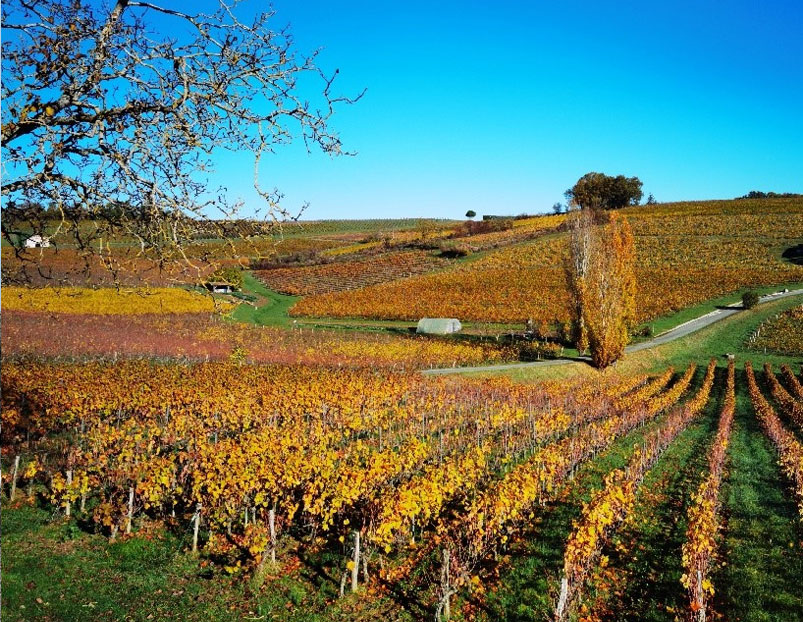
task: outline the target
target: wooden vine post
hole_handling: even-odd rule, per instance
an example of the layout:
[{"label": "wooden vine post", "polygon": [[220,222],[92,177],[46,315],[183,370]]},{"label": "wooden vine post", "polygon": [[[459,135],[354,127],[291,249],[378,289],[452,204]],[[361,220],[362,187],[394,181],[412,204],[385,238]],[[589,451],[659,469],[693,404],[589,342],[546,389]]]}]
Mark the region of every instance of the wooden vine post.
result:
[{"label": "wooden vine post", "polygon": [[450,573],[451,555],[449,549],[444,548],[442,552],[441,585],[441,599],[436,614],[436,618],[439,622],[442,620],[449,620],[451,615],[451,610],[450,601],[452,593]]},{"label": "wooden vine post", "polygon": [[268,521],[270,536],[270,556],[271,562],[275,567],[276,561],[276,539],[275,516],[275,508],[272,506],[268,513]]},{"label": "wooden vine post", "polygon": [[559,622],[565,618],[568,599],[568,578],[564,576],[561,580],[560,585],[560,593],[555,616]]},{"label": "wooden vine post", "polygon": [[20,456],[18,454],[15,458],[13,472],[12,477],[12,481],[10,495],[10,501],[13,501],[15,497],[20,460]]},{"label": "wooden vine post", "polygon": [[195,553],[197,552],[198,538],[202,505],[201,503],[196,503],[196,512],[193,518],[193,531],[192,552]]},{"label": "wooden vine post", "polygon": [[134,488],[132,485],[129,489],[128,511],[126,527],[126,534],[130,534],[132,530],[133,511],[134,497]]},{"label": "wooden vine post", "polygon": [[354,531],[354,548],[351,572],[351,591],[353,592],[357,591],[358,585],[359,568],[360,558],[360,532],[357,530]]},{"label": "wooden vine post", "polygon": [[702,580],[703,582],[701,571],[697,569],[697,602],[700,607],[699,608],[697,614],[697,622],[706,622],[706,613],[705,600],[702,587]]},{"label": "wooden vine post", "polygon": [[66,516],[70,518],[71,512],[71,502],[69,496],[69,488],[71,487],[73,479],[73,475],[72,470],[67,470],[66,474],[66,478],[68,490],[66,506]]}]

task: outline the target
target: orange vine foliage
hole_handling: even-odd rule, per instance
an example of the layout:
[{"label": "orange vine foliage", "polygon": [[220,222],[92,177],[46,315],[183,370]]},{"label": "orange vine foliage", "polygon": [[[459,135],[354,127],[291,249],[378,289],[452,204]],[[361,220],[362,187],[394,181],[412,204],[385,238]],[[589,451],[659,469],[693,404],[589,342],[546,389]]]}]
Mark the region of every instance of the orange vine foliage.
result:
[{"label": "orange vine foliage", "polygon": [[772,367],[770,363],[763,363],[764,374],[773,397],[780,405],[784,412],[799,429],[803,430],[803,403],[795,399],[781,384],[773,372]]},{"label": "orange vine foliage", "polygon": [[[275,512],[279,524],[343,535],[352,528],[366,531],[368,545],[394,544],[416,517],[419,529],[443,512],[446,501],[544,440],[569,433],[573,420],[606,414],[592,409],[607,386],[594,383],[564,387],[562,391],[513,384],[506,380],[459,382],[381,370],[292,366],[244,366],[228,363],[182,365],[127,361],[111,364],[4,364],[2,380],[3,451],[23,451],[29,438],[38,453],[49,457],[28,475],[52,482],[50,490],[54,504],[65,506],[81,498],[91,507],[91,517],[106,533],[117,533],[127,524],[129,513],[167,520],[174,515],[187,521],[200,503],[202,520],[211,534],[209,549],[225,555],[241,549],[258,560],[263,553],[268,512]],[[644,381],[644,377],[625,381],[630,387]],[[129,508],[129,493],[133,488],[135,504]],[[247,525],[240,519],[251,514]]]},{"label": "orange vine foliage", "polygon": [[788,365],[784,364],[781,369],[787,384],[790,390],[799,400],[803,400],[803,385],[794,374],[792,370]]},{"label": "orange vine foliage", "polygon": [[[621,211],[632,227],[636,265],[636,319],[643,322],[742,288],[803,281],[803,267],[777,260],[777,251],[799,242],[803,235],[803,202],[799,198],[755,201],[716,201],[632,207]],[[464,320],[507,322],[568,320],[569,295],[562,266],[568,250],[567,234],[561,233],[524,243],[507,245],[469,263],[459,262],[446,270],[353,290],[311,296],[297,303],[291,313],[298,315],[382,318],[414,320],[423,317],[457,317]]]},{"label": "orange vine foliage", "polygon": [[728,365],[727,385],[716,436],[709,452],[708,473],[693,496],[688,515],[688,525],[685,542],[682,551],[682,561],[684,572],[681,578],[682,585],[687,589],[689,597],[689,610],[694,618],[705,619],[709,597],[715,592],[709,576],[709,570],[717,552],[717,535],[721,527],[719,516],[720,503],[719,496],[735,408],[735,376],[733,360]]},{"label": "orange vine foliage", "polygon": [[212,314],[105,315],[3,311],[2,350],[5,355],[91,357],[165,357],[195,360],[227,360],[234,351],[241,351],[246,361],[262,363],[338,365],[403,369],[460,366],[517,359],[513,349],[492,341],[470,342],[375,332],[367,333],[313,329],[304,327],[291,330],[234,323]]},{"label": "orange vine foliage", "polygon": [[775,412],[772,406],[763,395],[756,382],[751,362],[746,360],[745,368],[750,396],[758,418],[763,430],[775,446],[779,456],[779,462],[783,471],[792,482],[800,513],[803,518],[803,445],[792,433],[787,430]]},{"label": "orange vine foliage", "polygon": [[658,459],[663,452],[705,407],[713,384],[716,361],[712,359],[708,366],[703,383],[697,394],[681,407],[673,411],[658,427],[645,437],[643,445],[637,449],[625,468],[615,470],[606,476],[603,488],[596,492],[589,503],[585,504],[581,516],[574,524],[574,529],[568,540],[564,557],[563,575],[566,580],[567,592],[556,611],[556,619],[564,619],[568,612],[568,607],[581,593],[586,579],[602,549],[612,533],[631,511],[635,502],[636,492],[646,473]]},{"label": "orange vine foliage", "polygon": [[305,266],[280,268],[256,271],[255,275],[265,282],[271,289],[290,295],[309,295],[350,290],[425,273],[446,266],[448,262],[424,251],[406,251],[383,254],[371,257],[362,256],[349,261],[341,261]]},{"label": "orange vine foliage", "polygon": [[803,304],[785,311],[765,320],[754,332],[748,340],[747,344],[750,349],[758,351],[779,353],[795,356],[803,353]]},{"label": "orange vine foliage", "polygon": [[[461,581],[465,581],[472,570],[521,528],[534,518],[537,506],[555,498],[577,467],[610,445],[615,439],[655,416],[661,409],[671,405],[669,397],[655,394],[665,386],[672,374],[670,370],[644,387],[644,377],[615,384],[582,398],[593,408],[586,409],[583,416],[572,421],[572,425],[579,426],[575,432],[523,453],[524,459],[503,472],[503,476],[483,489],[465,491],[462,510],[442,517],[436,529],[444,546],[449,548],[459,564]],[[676,401],[681,394],[676,391],[672,393]]]}]

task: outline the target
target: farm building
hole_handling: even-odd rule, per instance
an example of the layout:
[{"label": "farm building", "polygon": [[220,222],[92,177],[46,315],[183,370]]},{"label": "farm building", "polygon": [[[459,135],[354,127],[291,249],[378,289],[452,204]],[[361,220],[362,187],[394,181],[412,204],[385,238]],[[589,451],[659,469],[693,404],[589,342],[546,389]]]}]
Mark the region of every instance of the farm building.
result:
[{"label": "farm building", "polygon": [[27,248],[45,248],[50,247],[50,242],[49,237],[36,234],[27,238],[24,242],[24,246]]},{"label": "farm building", "polygon": [[418,321],[416,332],[418,334],[453,334],[461,331],[462,326],[459,320],[452,318],[423,318]]}]

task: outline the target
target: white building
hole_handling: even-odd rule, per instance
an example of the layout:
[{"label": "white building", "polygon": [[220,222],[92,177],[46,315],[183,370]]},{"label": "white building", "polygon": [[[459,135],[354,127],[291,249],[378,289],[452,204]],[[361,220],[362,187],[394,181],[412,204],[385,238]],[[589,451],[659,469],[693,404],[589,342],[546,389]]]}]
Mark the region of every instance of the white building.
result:
[{"label": "white building", "polygon": [[50,247],[50,241],[48,237],[37,234],[31,236],[25,240],[24,245],[27,248],[45,248]]},{"label": "white building", "polygon": [[459,320],[452,318],[421,318],[418,323],[416,333],[421,334],[438,334],[442,335],[449,334],[453,334],[461,331],[462,326]]}]

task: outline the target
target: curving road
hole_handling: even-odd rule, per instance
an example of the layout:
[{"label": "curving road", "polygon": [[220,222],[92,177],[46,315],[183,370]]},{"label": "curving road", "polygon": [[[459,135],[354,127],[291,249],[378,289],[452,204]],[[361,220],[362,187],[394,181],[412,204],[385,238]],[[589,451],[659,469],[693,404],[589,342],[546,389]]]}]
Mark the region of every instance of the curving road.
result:
[{"label": "curving road", "polygon": [[[686,322],[660,334],[649,340],[626,347],[625,352],[635,352],[654,347],[681,338],[732,315],[744,310],[739,302],[720,308]],[[423,374],[434,375],[490,371],[496,371],[537,366],[549,366],[566,364],[580,360],[591,360],[587,357],[566,359],[563,358],[530,362],[513,363],[487,366],[443,368],[422,370]],[[803,294],[803,289],[797,289],[761,296],[759,303],[763,303],[790,296]]]}]

